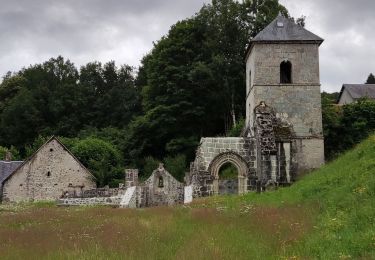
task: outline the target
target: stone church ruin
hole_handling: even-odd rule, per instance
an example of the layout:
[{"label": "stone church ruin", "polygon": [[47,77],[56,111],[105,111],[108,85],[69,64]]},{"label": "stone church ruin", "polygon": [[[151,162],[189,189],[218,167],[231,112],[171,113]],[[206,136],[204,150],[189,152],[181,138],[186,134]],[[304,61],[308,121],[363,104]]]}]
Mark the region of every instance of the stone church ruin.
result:
[{"label": "stone church ruin", "polygon": [[238,175],[233,180],[237,185],[236,192],[240,194],[255,190],[260,191],[279,185],[287,185],[295,181],[300,175],[313,169],[318,168],[324,163],[324,141],[322,128],[319,65],[319,46],[324,42],[321,38],[303,28],[292,20],[279,15],[276,19],[255,37],[251,40],[247,50],[246,61],[246,125],[241,138],[202,138],[196,154],[196,159],[191,165],[190,173],[186,181],[193,186],[193,197],[207,196],[227,193],[225,186],[228,181],[221,178],[219,174],[220,168],[227,163],[231,163],[237,169]]},{"label": "stone church ruin", "polygon": [[53,138],[38,150],[35,155],[20,165],[15,171],[8,162],[3,162],[3,197],[5,201],[57,199],[60,205],[109,205],[128,208],[171,205],[191,202],[193,198],[224,194],[242,194],[252,191],[260,192],[282,185],[289,185],[298,179],[303,174],[319,167],[324,163],[324,144],[322,124],[319,65],[319,47],[324,40],[292,21],[280,15],[249,42],[246,58],[246,122],[241,137],[232,137],[202,138],[199,146],[196,151],[196,157],[185,177],[185,184],[177,181],[161,164],[145,182],[139,182],[137,169],[125,169],[124,183],[114,190],[108,187],[97,189],[90,173],[57,139]]}]

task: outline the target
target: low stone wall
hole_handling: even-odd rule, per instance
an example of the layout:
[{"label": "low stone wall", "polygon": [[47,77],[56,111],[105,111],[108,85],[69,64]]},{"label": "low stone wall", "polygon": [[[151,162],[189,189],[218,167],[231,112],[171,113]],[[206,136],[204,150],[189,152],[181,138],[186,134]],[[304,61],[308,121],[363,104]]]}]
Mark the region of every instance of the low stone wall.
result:
[{"label": "low stone wall", "polygon": [[116,196],[112,197],[103,197],[83,198],[69,198],[61,199],[57,200],[57,204],[60,206],[87,206],[102,205],[119,206],[122,196]]}]

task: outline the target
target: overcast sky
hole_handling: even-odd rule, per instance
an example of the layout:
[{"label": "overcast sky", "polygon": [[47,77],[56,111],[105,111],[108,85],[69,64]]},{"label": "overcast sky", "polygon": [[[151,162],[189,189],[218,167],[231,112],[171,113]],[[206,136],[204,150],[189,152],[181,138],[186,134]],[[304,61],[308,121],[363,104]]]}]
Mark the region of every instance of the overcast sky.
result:
[{"label": "overcast sky", "polygon": [[[8,71],[17,71],[23,67],[42,62],[59,55],[68,58],[78,66],[94,60],[105,62],[113,60],[119,65],[124,63],[134,66],[138,66],[142,57],[151,50],[153,41],[157,41],[160,37],[168,32],[169,27],[177,21],[191,16],[199,10],[203,3],[210,0],[31,0],[0,0],[0,75],[4,75]],[[306,16],[306,28],[325,39],[320,51],[322,89],[328,91],[339,91],[343,83],[363,83],[370,72],[375,73],[375,14],[375,0],[280,0],[288,9],[293,17]]]}]

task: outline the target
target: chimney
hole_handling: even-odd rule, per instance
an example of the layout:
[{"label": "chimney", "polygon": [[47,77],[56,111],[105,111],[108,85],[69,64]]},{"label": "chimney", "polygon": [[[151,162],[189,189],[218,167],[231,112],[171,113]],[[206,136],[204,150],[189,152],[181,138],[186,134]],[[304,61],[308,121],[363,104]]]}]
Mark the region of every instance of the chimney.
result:
[{"label": "chimney", "polygon": [[10,151],[6,151],[4,160],[8,162],[12,160],[12,155]]}]

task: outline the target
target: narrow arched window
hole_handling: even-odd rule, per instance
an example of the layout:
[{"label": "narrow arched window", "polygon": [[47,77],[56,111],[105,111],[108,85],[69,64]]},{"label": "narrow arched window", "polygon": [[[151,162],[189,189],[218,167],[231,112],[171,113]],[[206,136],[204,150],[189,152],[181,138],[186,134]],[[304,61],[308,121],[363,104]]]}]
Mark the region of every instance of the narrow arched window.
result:
[{"label": "narrow arched window", "polygon": [[158,182],[158,186],[159,188],[163,188],[163,186],[164,188],[163,177],[159,176]]},{"label": "narrow arched window", "polygon": [[283,84],[291,84],[292,82],[292,65],[290,61],[283,61],[280,65],[280,83]]}]

